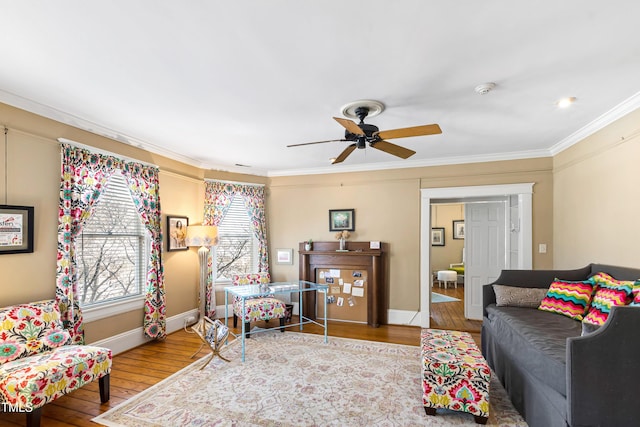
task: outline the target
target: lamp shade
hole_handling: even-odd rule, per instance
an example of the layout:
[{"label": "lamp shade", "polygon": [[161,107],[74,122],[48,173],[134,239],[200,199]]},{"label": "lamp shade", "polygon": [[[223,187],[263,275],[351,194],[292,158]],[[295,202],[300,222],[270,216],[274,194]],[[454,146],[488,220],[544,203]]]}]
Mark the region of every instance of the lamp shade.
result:
[{"label": "lamp shade", "polygon": [[217,245],[218,241],[217,232],[217,226],[197,225],[191,225],[187,227],[186,240],[186,246],[203,246],[208,247]]}]

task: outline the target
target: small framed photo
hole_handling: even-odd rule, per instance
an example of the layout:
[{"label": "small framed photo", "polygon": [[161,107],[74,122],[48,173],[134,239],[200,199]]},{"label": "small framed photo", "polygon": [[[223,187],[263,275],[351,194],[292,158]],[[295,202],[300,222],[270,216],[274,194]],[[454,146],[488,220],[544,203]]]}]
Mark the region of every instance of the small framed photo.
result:
[{"label": "small framed photo", "polygon": [[189,248],[186,244],[186,237],[187,227],[189,223],[188,217],[184,216],[171,216],[167,215],[167,228],[168,232],[167,245],[167,251],[177,251],[186,250]]},{"label": "small framed photo", "polygon": [[444,230],[446,230],[442,227],[435,227],[431,229],[431,245],[434,246],[445,246],[445,234]]},{"label": "small framed photo", "polygon": [[276,249],[276,263],[279,264],[293,264],[293,249]]},{"label": "small framed photo", "polygon": [[344,230],[351,231],[355,231],[355,214],[354,209],[337,209],[335,210],[329,210],[329,231],[340,231]]},{"label": "small framed photo", "polygon": [[453,223],[453,239],[464,239],[465,229],[464,220],[454,220]]},{"label": "small framed photo", "polygon": [[0,205],[0,254],[32,253],[34,250],[34,207],[6,205]]}]

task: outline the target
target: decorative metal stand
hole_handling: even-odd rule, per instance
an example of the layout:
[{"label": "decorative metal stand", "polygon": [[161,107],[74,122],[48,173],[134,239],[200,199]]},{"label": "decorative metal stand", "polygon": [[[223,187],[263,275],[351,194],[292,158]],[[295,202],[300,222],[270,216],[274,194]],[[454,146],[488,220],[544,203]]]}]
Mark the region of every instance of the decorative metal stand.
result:
[{"label": "decorative metal stand", "polygon": [[208,361],[199,369],[201,370],[205,367],[217,356],[221,359],[227,362],[231,361],[220,354],[221,349],[225,347],[229,332],[229,328],[218,320],[212,320],[204,315],[196,324],[191,327],[191,330],[201,339],[202,343],[198,350],[190,357],[192,358],[196,356],[202,349],[206,345],[208,345],[212,352]]}]

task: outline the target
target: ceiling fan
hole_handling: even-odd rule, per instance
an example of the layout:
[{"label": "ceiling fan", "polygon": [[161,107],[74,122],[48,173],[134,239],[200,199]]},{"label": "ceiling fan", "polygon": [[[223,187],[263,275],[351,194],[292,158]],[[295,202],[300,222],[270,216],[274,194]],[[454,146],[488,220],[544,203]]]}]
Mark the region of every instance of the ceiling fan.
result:
[{"label": "ceiling fan", "polygon": [[340,141],[348,141],[353,143],[341,152],[339,156],[332,160],[332,164],[342,163],[356,148],[364,149],[369,146],[404,159],[408,158],[417,152],[386,141],[388,139],[438,134],[442,133],[438,124],[434,124],[382,131],[375,125],[364,123],[364,119],[368,116],[373,116],[378,114],[384,109],[384,105],[377,101],[358,101],[343,107],[343,113],[347,116],[351,116],[360,120],[358,124],[349,119],[333,117],[337,122],[345,128],[345,135],[343,139],[338,139],[288,145],[286,147],[293,147]]}]

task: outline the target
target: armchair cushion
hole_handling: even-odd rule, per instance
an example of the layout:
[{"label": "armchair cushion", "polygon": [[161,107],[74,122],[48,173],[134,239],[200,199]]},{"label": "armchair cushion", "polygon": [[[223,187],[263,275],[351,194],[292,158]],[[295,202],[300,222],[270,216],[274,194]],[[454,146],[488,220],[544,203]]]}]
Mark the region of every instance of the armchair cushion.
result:
[{"label": "armchair cushion", "polygon": [[[284,302],[273,297],[265,296],[245,300],[245,310],[243,314],[242,309],[242,299],[234,296],[233,307],[233,313],[244,322],[252,322],[260,320],[269,320],[273,318],[284,318],[286,314],[286,307]],[[234,275],[232,278],[232,285],[236,286],[267,283],[270,282],[270,273],[254,273],[243,275]]]}]

